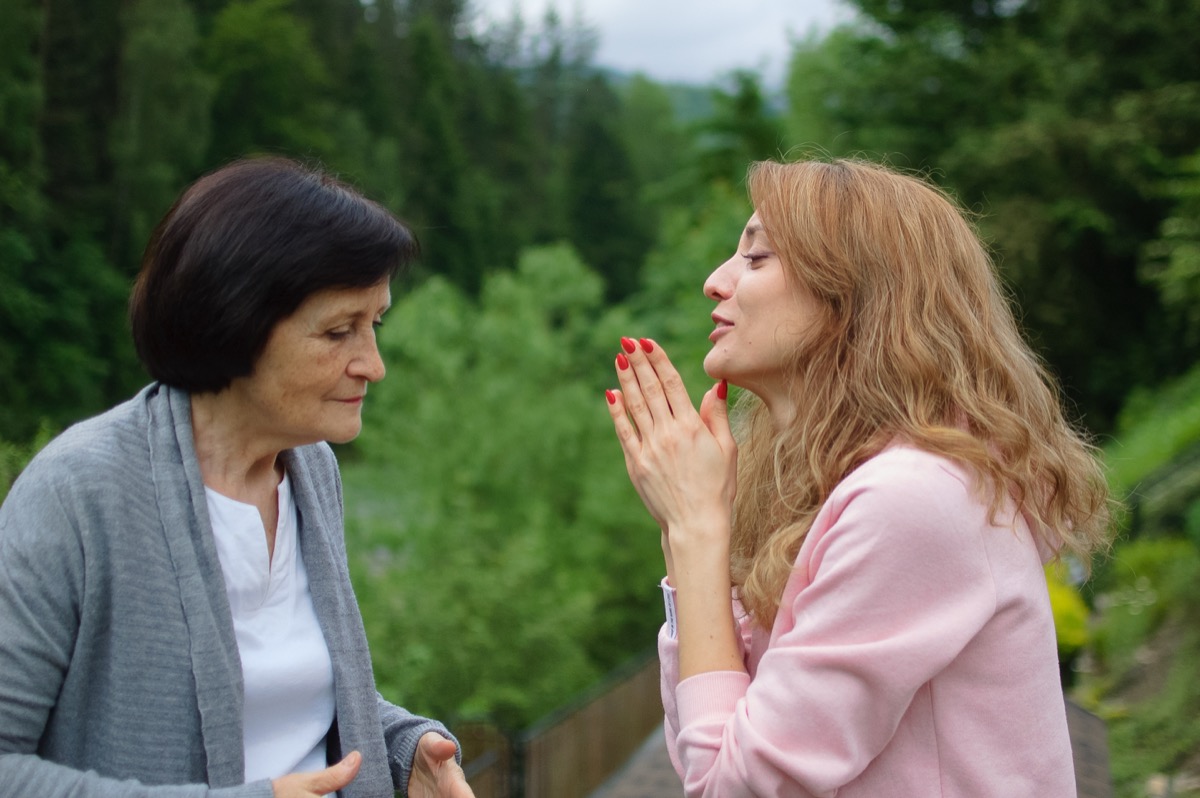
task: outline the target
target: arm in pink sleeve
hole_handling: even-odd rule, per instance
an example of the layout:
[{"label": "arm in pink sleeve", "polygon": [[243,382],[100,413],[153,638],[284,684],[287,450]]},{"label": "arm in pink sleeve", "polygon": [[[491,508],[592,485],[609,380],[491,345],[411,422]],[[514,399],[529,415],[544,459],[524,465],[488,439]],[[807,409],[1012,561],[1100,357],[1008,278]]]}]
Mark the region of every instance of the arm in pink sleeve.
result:
[{"label": "arm in pink sleeve", "polygon": [[751,676],[726,672],[698,674],[675,687],[676,744],[688,798],[767,795],[792,798],[831,796],[861,773],[887,745],[917,690],[952,661],[995,612],[996,593],[981,535],[1009,533],[987,525],[987,509],[946,461],[912,450],[890,451],[868,462],[839,485],[818,516],[803,545],[781,603],[768,646]]},{"label": "arm in pink sleeve", "polygon": [[[679,678],[678,643],[673,622],[674,612],[674,590],[668,587],[664,578],[662,586],[667,607],[668,620],[660,629],[658,640],[658,650],[660,666],[660,689],[664,712],[664,728],[669,757],[677,773],[683,779],[684,771],[676,748],[679,729],[679,723],[675,696]],[[744,657],[749,648],[750,622],[735,599],[733,603],[735,617],[739,619],[737,637]]]}]

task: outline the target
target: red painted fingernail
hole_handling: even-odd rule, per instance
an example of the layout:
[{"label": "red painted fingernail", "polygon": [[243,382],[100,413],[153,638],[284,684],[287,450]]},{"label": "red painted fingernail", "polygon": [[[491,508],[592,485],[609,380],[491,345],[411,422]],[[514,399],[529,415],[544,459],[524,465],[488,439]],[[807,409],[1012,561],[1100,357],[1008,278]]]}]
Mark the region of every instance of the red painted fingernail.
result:
[{"label": "red painted fingernail", "polygon": [[645,353],[651,353],[654,348],[653,342],[645,338],[641,338],[640,341],[641,346]]},{"label": "red painted fingernail", "polygon": [[629,366],[629,362],[627,358],[624,354],[619,353],[616,359],[618,368],[621,370],[626,370]]},{"label": "red painted fingernail", "polygon": [[614,405],[616,402],[616,396],[614,392],[610,389],[606,389],[605,393],[607,401],[610,405]]},{"label": "red painted fingernail", "polygon": [[717,395],[719,399],[724,400],[727,398],[728,386],[727,380],[722,379],[717,387]]},{"label": "red painted fingernail", "polygon": [[637,347],[636,343],[631,339],[626,337],[621,337],[621,344],[626,353],[632,354]]}]

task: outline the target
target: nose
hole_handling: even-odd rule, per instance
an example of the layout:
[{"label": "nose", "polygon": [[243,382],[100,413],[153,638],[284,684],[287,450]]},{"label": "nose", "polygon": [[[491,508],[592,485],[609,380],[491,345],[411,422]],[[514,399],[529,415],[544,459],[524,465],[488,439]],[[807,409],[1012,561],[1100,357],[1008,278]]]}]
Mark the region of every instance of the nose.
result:
[{"label": "nose", "polygon": [[731,296],[734,282],[733,278],[732,263],[740,257],[736,254],[715,269],[704,282],[704,293],[707,298],[718,302]]},{"label": "nose", "polygon": [[364,379],[370,382],[377,382],[383,379],[386,373],[386,369],[379,351],[376,337],[372,328],[371,334],[366,337],[362,350],[354,358],[350,364],[350,375]]}]

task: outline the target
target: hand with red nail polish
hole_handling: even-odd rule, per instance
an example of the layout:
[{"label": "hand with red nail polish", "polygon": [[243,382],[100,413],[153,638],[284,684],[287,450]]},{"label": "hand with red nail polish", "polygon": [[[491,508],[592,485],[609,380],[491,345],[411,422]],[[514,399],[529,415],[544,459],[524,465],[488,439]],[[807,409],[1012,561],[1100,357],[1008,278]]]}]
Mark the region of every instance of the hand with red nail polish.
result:
[{"label": "hand with red nail polish", "polygon": [[681,378],[663,350],[648,339],[620,339],[623,351],[615,357],[620,390],[605,393],[630,478],[647,508],[670,539],[672,551],[676,545],[727,548],[731,513],[736,484],[736,446],[728,422],[724,381],[713,386],[704,396],[699,411],[693,406]]}]

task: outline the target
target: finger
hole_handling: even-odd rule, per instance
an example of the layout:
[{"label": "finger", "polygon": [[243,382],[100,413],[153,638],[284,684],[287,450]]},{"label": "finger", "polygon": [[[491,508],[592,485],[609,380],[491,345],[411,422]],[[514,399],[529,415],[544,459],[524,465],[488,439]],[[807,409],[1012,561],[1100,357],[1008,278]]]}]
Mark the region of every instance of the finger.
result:
[{"label": "finger", "polygon": [[[645,345],[624,337],[621,344],[625,350],[631,370],[636,377],[642,396],[652,418],[658,420],[670,418],[673,414],[673,405],[668,399],[662,376],[649,361],[647,347],[661,359],[665,359],[665,355],[647,339]],[[683,401],[691,407],[685,390]],[[681,384],[677,374],[674,379]]]},{"label": "finger", "polygon": [[637,430],[631,422],[624,403],[622,392],[617,390],[606,390],[606,396],[607,406],[614,425],[614,429],[619,442],[627,458],[635,453],[640,442],[640,438]]},{"label": "finger", "polygon": [[620,385],[619,397],[621,405],[637,429],[639,438],[650,430],[653,424],[653,417],[641,385],[631,363],[629,354],[622,352],[616,356],[616,366],[618,381]]},{"label": "finger", "polygon": [[357,752],[352,752],[338,763],[323,770],[312,774],[307,786],[315,794],[323,795],[337,792],[351,783],[356,776],[361,766],[361,755]]},{"label": "finger", "polygon": [[726,444],[732,444],[734,440],[729,422],[728,411],[728,382],[722,379],[708,391],[703,397],[700,408],[700,418],[710,432],[721,444],[722,448],[726,448]]},{"label": "finger", "polygon": [[638,348],[644,356],[646,362],[654,369],[664,393],[665,399],[674,414],[678,416],[682,408],[691,406],[691,399],[687,392],[684,382],[663,348],[651,339],[641,338]]}]

